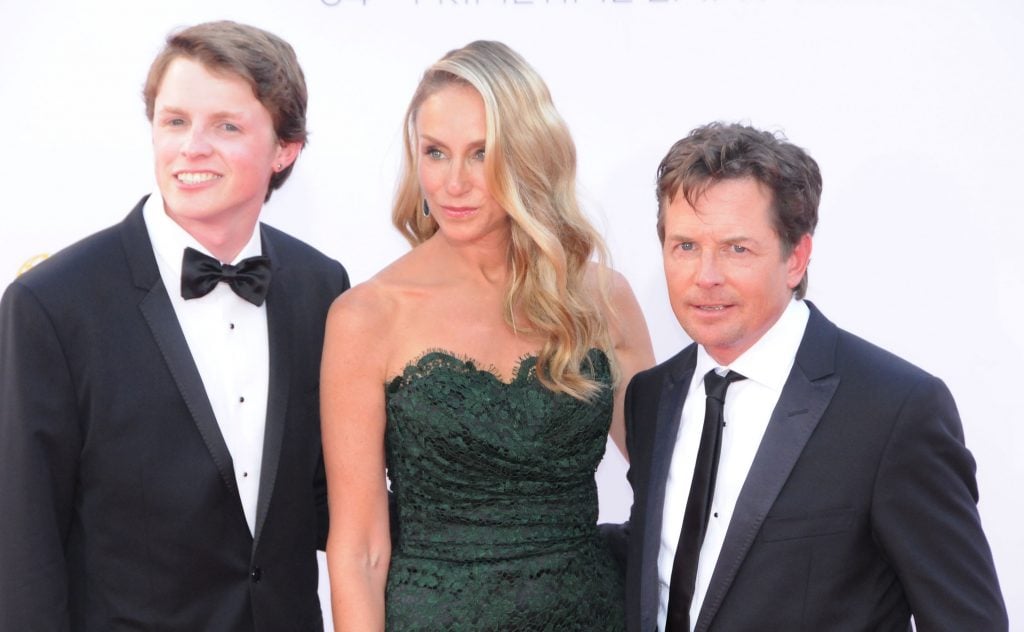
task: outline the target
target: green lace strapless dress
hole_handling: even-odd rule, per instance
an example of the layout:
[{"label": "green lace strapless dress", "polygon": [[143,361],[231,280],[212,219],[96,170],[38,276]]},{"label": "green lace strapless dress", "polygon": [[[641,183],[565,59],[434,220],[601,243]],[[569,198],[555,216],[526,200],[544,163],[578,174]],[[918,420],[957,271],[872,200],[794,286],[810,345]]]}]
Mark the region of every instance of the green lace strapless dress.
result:
[{"label": "green lace strapless dress", "polygon": [[[597,531],[598,500],[594,474],[605,449],[613,398],[610,386],[589,404],[548,390],[535,378],[535,357],[522,360],[510,384],[471,362],[443,352],[429,352],[386,385],[387,413],[386,444],[388,470],[398,516],[386,593],[387,630],[396,632],[484,630],[519,631],[623,631],[623,585],[611,553]],[[611,384],[607,356],[596,350],[590,352],[591,375],[605,384]]]}]

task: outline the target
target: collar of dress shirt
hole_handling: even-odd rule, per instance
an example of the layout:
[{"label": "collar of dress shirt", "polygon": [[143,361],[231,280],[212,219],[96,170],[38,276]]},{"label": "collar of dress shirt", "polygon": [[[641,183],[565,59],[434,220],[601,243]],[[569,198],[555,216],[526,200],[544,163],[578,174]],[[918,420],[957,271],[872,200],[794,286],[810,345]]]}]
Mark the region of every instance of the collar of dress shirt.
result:
[{"label": "collar of dress shirt", "polygon": [[[761,384],[777,392],[781,392],[792,368],[796,353],[802,340],[809,316],[809,309],[801,300],[793,299],[776,322],[755,344],[724,369],[737,371],[750,380]],[[720,366],[701,345],[698,349],[694,378],[691,382],[691,393],[702,381],[701,377],[711,370]]]},{"label": "collar of dress shirt", "polygon": [[[159,192],[155,192],[147,199],[143,209],[144,220],[156,256],[166,267],[170,277],[180,279],[184,248],[191,247],[210,256],[214,256],[192,236],[166,214],[162,198]],[[262,248],[258,224],[246,244],[231,263],[236,263],[244,258],[262,255]]]}]

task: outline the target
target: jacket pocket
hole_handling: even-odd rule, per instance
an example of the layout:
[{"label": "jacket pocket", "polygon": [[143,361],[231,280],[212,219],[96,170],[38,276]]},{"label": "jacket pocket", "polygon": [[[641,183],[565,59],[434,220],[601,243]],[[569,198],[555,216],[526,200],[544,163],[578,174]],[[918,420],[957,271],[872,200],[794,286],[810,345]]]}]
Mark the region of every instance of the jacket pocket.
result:
[{"label": "jacket pocket", "polygon": [[856,513],[853,509],[836,509],[807,515],[784,517],[768,517],[765,521],[762,528],[762,540],[767,541],[779,541],[820,536],[840,533],[851,529],[855,523]]}]

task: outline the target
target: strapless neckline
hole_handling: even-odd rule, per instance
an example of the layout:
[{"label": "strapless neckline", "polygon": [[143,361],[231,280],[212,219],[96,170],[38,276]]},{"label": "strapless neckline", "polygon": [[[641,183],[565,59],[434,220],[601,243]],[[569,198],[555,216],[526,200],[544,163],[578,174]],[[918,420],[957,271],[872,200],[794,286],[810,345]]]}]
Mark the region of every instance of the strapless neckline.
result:
[{"label": "strapless neckline", "polygon": [[[505,380],[493,364],[485,367],[483,363],[469,355],[455,352],[442,348],[431,348],[405,364],[400,373],[387,380],[386,385],[387,392],[393,392],[404,386],[424,377],[433,368],[441,366],[450,370],[479,375],[485,378],[489,378],[502,385],[510,387],[536,381],[535,369],[538,358],[537,353],[528,353],[520,356],[512,371],[511,380]],[[608,358],[602,349],[595,347],[589,350],[588,356],[598,355],[602,360]]]},{"label": "strapless neckline", "polygon": [[405,364],[401,372],[387,381],[388,391],[422,377],[432,367],[441,366],[461,372],[479,374],[506,386],[511,386],[532,379],[538,356],[534,353],[527,353],[520,357],[513,368],[511,380],[505,380],[494,365],[487,365],[467,354],[462,354],[442,348],[430,348]]}]

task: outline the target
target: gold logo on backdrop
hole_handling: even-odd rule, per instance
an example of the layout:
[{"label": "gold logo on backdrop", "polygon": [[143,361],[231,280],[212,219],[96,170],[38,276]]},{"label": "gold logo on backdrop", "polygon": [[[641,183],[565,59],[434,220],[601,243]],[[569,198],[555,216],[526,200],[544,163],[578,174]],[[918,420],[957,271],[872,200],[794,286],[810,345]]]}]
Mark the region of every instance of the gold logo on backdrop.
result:
[{"label": "gold logo on backdrop", "polygon": [[22,264],[18,270],[17,276],[20,276],[50,256],[48,253],[41,253],[31,257]]}]

